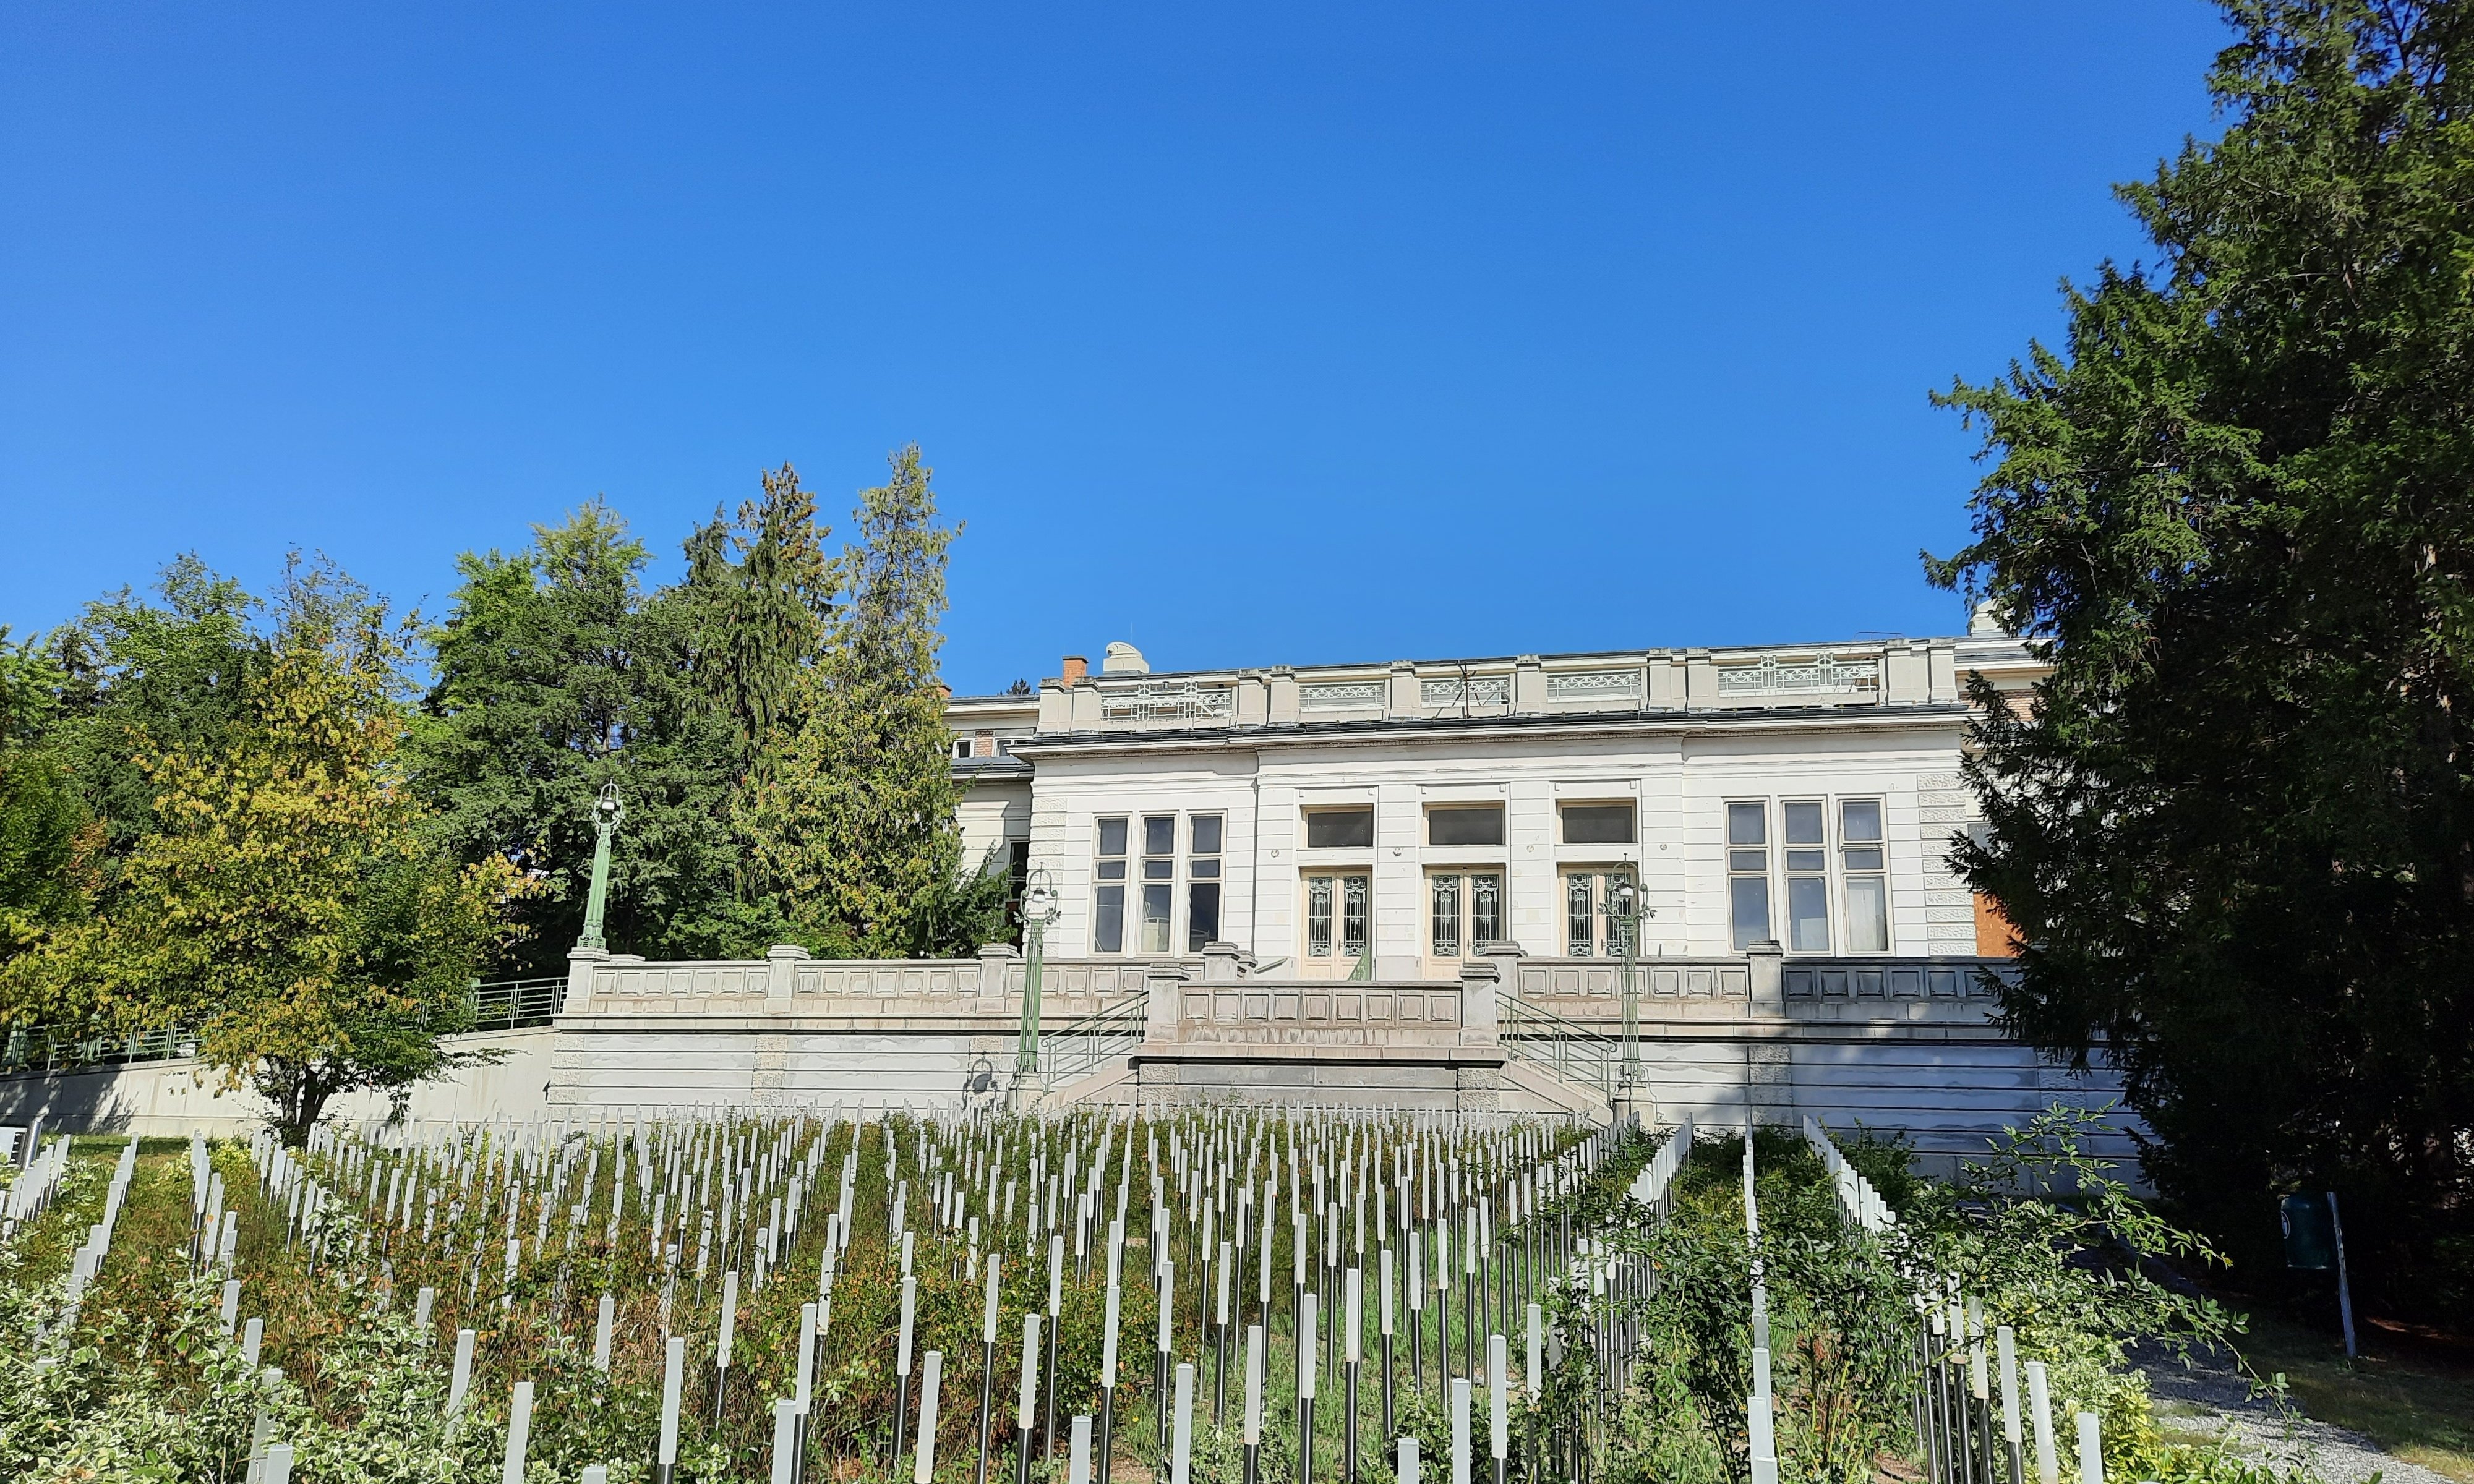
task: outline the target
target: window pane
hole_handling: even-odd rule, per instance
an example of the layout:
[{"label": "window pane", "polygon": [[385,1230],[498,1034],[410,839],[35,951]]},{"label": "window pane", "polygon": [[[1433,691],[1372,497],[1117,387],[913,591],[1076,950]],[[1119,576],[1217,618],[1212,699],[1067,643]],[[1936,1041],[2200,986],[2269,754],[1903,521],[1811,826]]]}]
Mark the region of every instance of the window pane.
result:
[{"label": "window pane", "polygon": [[1766,876],[1738,877],[1730,878],[1730,893],[1732,926],[1732,944],[1734,950],[1742,951],[1755,943],[1771,938]]},{"label": "window pane", "polygon": [[1737,850],[1729,851],[1729,870],[1733,872],[1764,872],[1767,868],[1766,850]]},{"label": "window pane", "polygon": [[1878,848],[1850,849],[1845,853],[1845,867],[1851,871],[1878,871],[1882,868],[1883,852]]},{"label": "window pane", "polygon": [[1566,880],[1567,934],[1567,953],[1571,956],[1589,957],[1593,952],[1594,935],[1593,931],[1594,904],[1593,877],[1587,874],[1573,874]]},{"label": "window pane", "polygon": [[1221,874],[1221,861],[1216,858],[1204,858],[1190,861],[1189,876],[1198,879],[1216,879]]},{"label": "window pane", "polygon": [[1849,876],[1846,883],[1849,922],[1849,946],[1852,951],[1885,952],[1888,948],[1885,880],[1880,875]]},{"label": "window pane", "polygon": [[1126,887],[1120,885],[1099,887],[1095,895],[1094,945],[1098,953],[1116,953],[1123,951],[1123,922]]},{"label": "window pane", "polygon": [[1099,820],[1099,855],[1123,855],[1127,852],[1128,837],[1128,820],[1120,818]]},{"label": "window pane", "polygon": [[1791,872],[1817,873],[1826,871],[1826,852],[1819,850],[1799,850],[1791,849],[1785,851],[1785,868]]},{"label": "window pane", "polygon": [[1784,840],[1791,845],[1819,845],[1825,843],[1822,804],[1816,801],[1787,802],[1783,807]]},{"label": "window pane", "polygon": [[1473,952],[1504,940],[1501,911],[1502,881],[1498,874],[1485,874],[1469,876],[1470,909],[1469,945]]},{"label": "window pane", "polygon": [[1764,804],[1757,802],[1739,802],[1727,805],[1728,841],[1732,845],[1752,846],[1766,844]]},{"label": "window pane", "polygon": [[1848,843],[1872,843],[1881,841],[1881,806],[1880,801],[1847,801],[1842,803],[1842,837]]},{"label": "window pane", "polygon": [[1308,878],[1307,937],[1308,957],[1331,957],[1333,943],[1333,878],[1325,875]]},{"label": "window pane", "polygon": [[1145,818],[1145,853],[1152,855],[1173,854],[1175,850],[1176,820],[1174,816]]},{"label": "window pane", "polygon": [[1190,823],[1190,850],[1195,855],[1216,855],[1221,852],[1223,821],[1219,815],[1196,816]]},{"label": "window pane", "polygon": [[1143,875],[1146,880],[1170,880],[1174,874],[1174,860],[1167,858],[1146,858],[1143,864]]},{"label": "window pane", "polygon": [[1827,952],[1829,945],[1826,878],[1816,877],[1791,877],[1788,883],[1788,910],[1790,922],[1790,949],[1803,952]]},{"label": "window pane", "polygon": [[1501,805],[1436,806],[1427,811],[1430,846],[1477,846],[1501,845],[1504,841],[1504,813]]},{"label": "window pane", "polygon": [[1635,811],[1629,803],[1613,804],[1567,804],[1561,810],[1564,844],[1629,844],[1634,842]]},{"label": "window pane", "polygon": [[1367,878],[1362,876],[1342,877],[1343,900],[1341,953],[1349,958],[1363,957],[1367,950],[1369,895]]},{"label": "window pane", "polygon": [[1372,813],[1370,809],[1318,810],[1306,815],[1308,849],[1368,848],[1372,845]]},{"label": "window pane", "polygon": [[1430,878],[1431,905],[1431,954],[1437,957],[1455,957],[1459,955],[1461,921],[1460,893],[1461,877],[1451,874],[1438,874]]},{"label": "window pane", "polygon": [[1189,915],[1188,952],[1200,952],[1205,945],[1218,939],[1220,931],[1219,915],[1221,888],[1217,882],[1198,882],[1189,886]]},{"label": "window pane", "polygon": [[1147,885],[1142,890],[1142,952],[1162,953],[1169,951],[1173,887],[1165,885]]},{"label": "window pane", "polygon": [[1124,881],[1127,874],[1127,862],[1121,858],[1115,859],[1103,859],[1097,862],[1097,871],[1099,878],[1105,881]]}]

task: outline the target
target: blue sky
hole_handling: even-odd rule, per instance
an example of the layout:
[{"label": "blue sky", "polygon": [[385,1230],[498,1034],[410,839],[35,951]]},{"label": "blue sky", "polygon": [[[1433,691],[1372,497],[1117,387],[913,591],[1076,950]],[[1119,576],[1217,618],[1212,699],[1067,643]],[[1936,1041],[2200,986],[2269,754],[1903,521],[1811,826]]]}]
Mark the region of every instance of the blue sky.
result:
[{"label": "blue sky", "polygon": [[2173,0],[1771,5],[137,6],[80,1],[0,11],[0,620],[39,630],[184,549],[260,586],[292,545],[322,550],[400,602],[444,610],[459,550],[521,545],[529,526],[603,493],[672,570],[687,528],[788,459],[837,515],[897,443],[921,443],[957,518],[947,676],[977,692],[1127,637],[1165,669],[1952,632],[1964,615],[1922,582],[1915,553],[1961,540],[1974,439],[1925,396],[1955,376],[1983,377],[2059,324],[2057,281],[2142,245],[2106,187],[2213,127],[2201,76],[2226,34],[2213,8]]}]

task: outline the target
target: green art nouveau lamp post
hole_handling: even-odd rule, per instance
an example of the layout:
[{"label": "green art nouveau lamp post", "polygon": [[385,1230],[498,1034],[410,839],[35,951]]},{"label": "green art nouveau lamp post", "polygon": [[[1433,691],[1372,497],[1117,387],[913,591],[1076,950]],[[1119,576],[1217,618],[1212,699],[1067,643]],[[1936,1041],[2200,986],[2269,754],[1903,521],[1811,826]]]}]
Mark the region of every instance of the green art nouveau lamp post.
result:
[{"label": "green art nouveau lamp post", "polygon": [[1019,1090],[1036,1077],[1039,1043],[1045,930],[1059,917],[1055,891],[1044,866],[1031,874],[1023,896],[1022,910],[1027,932],[1027,949],[1022,1018],[1015,1083]]},{"label": "green art nouveau lamp post", "polygon": [[594,949],[606,949],[603,931],[612,842],[616,829],[622,821],[624,812],[615,783],[604,783],[592,808],[596,836],[584,925],[576,946]]},{"label": "green art nouveau lamp post", "polygon": [[1633,1096],[1641,1080],[1638,994],[1634,961],[1637,948],[1640,922],[1655,915],[1655,909],[1644,909],[1640,904],[1640,892],[1631,879],[1617,879],[1609,890],[1607,911],[1610,932],[1619,952],[1623,1020],[1622,1064],[1617,1082],[1625,1098]]}]

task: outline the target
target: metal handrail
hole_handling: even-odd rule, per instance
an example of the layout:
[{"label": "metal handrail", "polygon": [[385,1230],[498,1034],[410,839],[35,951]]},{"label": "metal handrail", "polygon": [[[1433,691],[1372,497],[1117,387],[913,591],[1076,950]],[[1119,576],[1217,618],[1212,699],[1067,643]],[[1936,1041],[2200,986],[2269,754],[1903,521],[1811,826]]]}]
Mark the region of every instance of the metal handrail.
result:
[{"label": "metal handrail", "polygon": [[1039,1047],[1041,1088],[1054,1088],[1090,1072],[1114,1056],[1123,1055],[1144,1040],[1148,1009],[1148,994],[1138,993],[1055,1032],[1041,1034]]},{"label": "metal handrail", "polygon": [[1503,995],[1498,1002],[1500,1038],[1507,1055],[1541,1065],[1565,1081],[1614,1098],[1619,1091],[1622,1044],[1618,1038],[1608,1036],[1515,995]]},{"label": "metal handrail", "polygon": [[469,993],[474,1031],[510,1029],[549,1024],[559,1010],[567,981],[564,977],[502,981],[475,985]]},{"label": "metal handrail", "polygon": [[197,1029],[193,1026],[172,1026],[117,1034],[99,1034],[78,1027],[10,1027],[0,1044],[0,1074],[37,1070],[56,1071],[174,1059],[196,1054]]},{"label": "metal handrail", "polygon": [[[202,1030],[194,1022],[129,1032],[101,1033],[78,1026],[9,1027],[0,1038],[0,1075],[31,1071],[56,1072],[195,1057]],[[467,992],[473,1021],[467,1031],[488,1031],[547,1025],[558,1012],[567,981],[559,977],[477,983]]]}]

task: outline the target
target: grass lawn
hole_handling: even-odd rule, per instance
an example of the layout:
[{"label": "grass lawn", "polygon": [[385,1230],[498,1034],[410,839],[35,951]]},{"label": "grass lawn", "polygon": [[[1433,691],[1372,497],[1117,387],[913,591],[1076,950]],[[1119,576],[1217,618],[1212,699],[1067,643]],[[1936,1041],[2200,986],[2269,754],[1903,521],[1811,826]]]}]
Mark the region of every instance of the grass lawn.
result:
[{"label": "grass lawn", "polygon": [[2283,1372],[2294,1398],[2312,1418],[2365,1433],[2396,1456],[2468,1484],[2474,1484],[2474,1348],[2455,1348],[2372,1326],[2362,1326],[2357,1334],[2365,1353],[2349,1363],[2337,1337],[2299,1325],[2271,1310],[2254,1309],[2240,1350],[2262,1376]]}]

